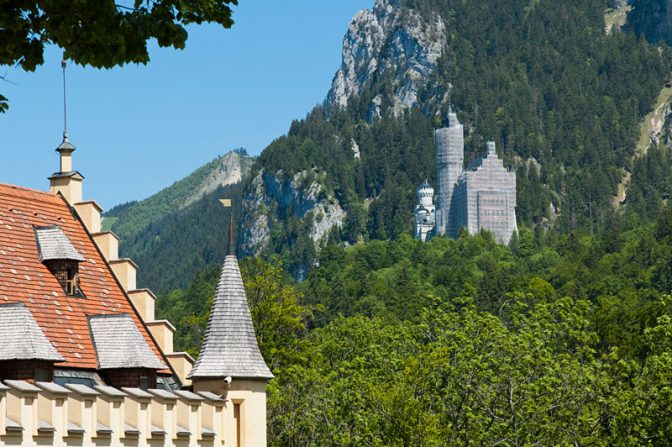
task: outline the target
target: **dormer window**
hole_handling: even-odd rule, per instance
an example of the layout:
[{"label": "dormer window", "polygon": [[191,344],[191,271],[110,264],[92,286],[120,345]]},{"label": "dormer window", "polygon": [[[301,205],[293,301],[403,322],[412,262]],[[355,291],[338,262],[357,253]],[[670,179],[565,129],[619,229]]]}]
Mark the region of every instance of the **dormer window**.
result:
[{"label": "dormer window", "polygon": [[45,261],[44,263],[55,277],[58,281],[65,293],[69,296],[83,296],[79,287],[78,262],[67,260],[54,260],[52,261]]},{"label": "dormer window", "polygon": [[78,265],[73,263],[73,265],[66,267],[65,290],[66,294],[71,295],[75,295],[79,291],[78,282],[78,273],[77,271]]},{"label": "dormer window", "polygon": [[75,248],[60,227],[56,226],[48,226],[46,227],[35,227],[35,231],[40,261],[45,265],[58,281],[65,293],[69,296],[83,296],[79,284],[79,263],[84,261],[84,259]]}]

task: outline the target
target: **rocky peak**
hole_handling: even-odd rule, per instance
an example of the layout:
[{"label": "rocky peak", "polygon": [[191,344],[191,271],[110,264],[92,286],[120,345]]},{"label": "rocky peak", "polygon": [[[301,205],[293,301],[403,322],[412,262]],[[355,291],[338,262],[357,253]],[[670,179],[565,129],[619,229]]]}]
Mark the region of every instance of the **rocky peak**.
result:
[{"label": "rocky peak", "polygon": [[[352,19],[343,42],[342,66],[337,72],[326,100],[328,106],[346,106],[350,98],[358,95],[375,80],[390,75],[393,83],[393,98],[389,98],[395,114],[414,105],[417,100],[418,86],[428,77],[442,53],[446,40],[446,27],[441,17],[437,13],[425,18],[414,10],[402,7],[403,0],[377,0],[372,10],[362,10]],[[382,97],[373,97],[371,107],[372,115],[379,114]]]},{"label": "rocky peak", "polygon": [[190,205],[206,195],[216,190],[218,187],[231,185],[240,182],[244,177],[248,175],[254,159],[248,155],[244,150],[233,150],[218,158],[212,166],[207,174],[186,199],[181,206],[183,208]]}]

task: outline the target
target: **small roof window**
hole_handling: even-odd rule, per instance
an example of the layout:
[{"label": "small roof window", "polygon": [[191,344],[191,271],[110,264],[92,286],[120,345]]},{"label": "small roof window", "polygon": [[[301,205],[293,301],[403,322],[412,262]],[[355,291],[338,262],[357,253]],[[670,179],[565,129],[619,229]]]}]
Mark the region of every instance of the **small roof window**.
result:
[{"label": "small roof window", "polygon": [[34,227],[40,259],[41,262],[46,265],[59,282],[64,291],[69,296],[84,297],[79,285],[79,273],[78,271],[79,263],[84,261],[84,257],[78,252],[60,227],[56,226],[47,226],[43,227]]},{"label": "small roof window", "polygon": [[114,314],[112,315],[98,315],[89,317],[89,326],[97,356],[99,369],[134,368],[163,369],[168,368],[154,353],[145,339],[140,332],[135,322],[129,314]]},{"label": "small roof window", "polygon": [[67,260],[77,262],[82,262],[86,259],[75,249],[71,242],[59,226],[43,226],[34,228],[36,236],[39,256],[41,262],[56,260]]},{"label": "small roof window", "polygon": [[0,304],[0,341],[0,360],[41,360],[55,362],[60,362],[64,360],[46,336],[27,307],[22,303]]}]

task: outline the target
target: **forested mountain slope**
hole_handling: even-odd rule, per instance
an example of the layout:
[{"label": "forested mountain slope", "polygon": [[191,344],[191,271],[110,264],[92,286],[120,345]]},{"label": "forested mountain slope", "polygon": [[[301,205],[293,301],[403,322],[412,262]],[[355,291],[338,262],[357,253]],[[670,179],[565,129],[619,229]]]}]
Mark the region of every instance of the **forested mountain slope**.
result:
[{"label": "forested mountain slope", "polygon": [[630,12],[626,29],[631,30],[653,42],[664,42],[668,44],[672,43],[672,2],[669,0],[629,0],[632,11]]},{"label": "forested mountain slope", "polygon": [[120,255],[131,258],[140,265],[138,272],[138,283],[140,287],[148,287],[158,292],[186,286],[195,274],[207,266],[219,263],[226,254],[226,248],[222,243],[221,233],[212,230],[227,223],[227,213],[218,202],[219,197],[232,197],[236,203],[240,203],[243,183],[248,179],[253,159],[243,150],[235,150],[213,160],[178,182],[143,201],[120,205],[107,212],[103,222],[104,228],[113,230],[121,238]]},{"label": "forested mountain slope", "polygon": [[[667,199],[665,176],[672,166],[668,148],[636,151],[642,136],[640,127],[669,78],[672,62],[670,50],[613,27],[607,33],[605,13],[610,6],[641,13],[647,2],[629,10],[617,1],[596,0],[536,1],[377,0],[372,10],[358,13],[348,28],[343,45],[343,60],[324,103],[290,126],[288,134],[277,138],[254,162],[249,180],[243,182],[239,255],[280,255],[295,278],[305,278],[322,245],[394,238],[410,232],[416,187],[425,177],[434,183],[435,172],[433,130],[443,122],[449,102],[465,125],[467,161],[482,153],[485,140],[494,140],[507,165],[517,170],[518,216],[520,226],[597,231],[610,220],[613,212],[625,212],[634,223],[654,218]],[[108,213],[115,231],[123,238],[122,251],[142,263],[140,282],[165,291],[162,277],[183,276],[187,282],[194,273],[169,270],[164,275],[148,273],[145,259],[151,261],[159,253],[154,245],[168,241],[151,223],[170,215],[176,229],[198,221],[180,208],[199,183],[192,178],[168,195],[162,193],[139,204],[126,205]],[[209,245],[200,254],[207,258],[216,248]],[[666,143],[659,128],[654,141]],[[661,119],[669,116],[669,105]]]},{"label": "forested mountain slope", "polygon": [[[268,431],[273,446],[414,446],[525,445],[664,446],[672,444],[670,377],[672,373],[672,211],[668,203],[672,185],[672,118],[666,93],[671,61],[668,47],[657,47],[618,27],[606,32],[605,9],[618,2],[592,0],[536,1],[379,0],[372,11],[357,14],[344,41],[344,60],[325,103],[291,126],[287,135],[277,139],[259,157],[244,188],[239,240],[243,254],[279,255],[267,263],[262,256],[242,260],[243,276],[261,350],[276,378],[268,385]],[[468,159],[476,157],[487,139],[494,139],[506,162],[517,170],[519,231],[508,246],[497,244],[489,233],[415,242],[409,234],[415,186],[425,177],[434,182],[433,128],[441,124],[449,100],[465,125]],[[200,272],[188,286],[160,296],[158,314],[176,323],[175,346],[196,354],[205,326],[218,275],[216,266]],[[625,196],[616,196],[620,186],[626,186]]]},{"label": "forested mountain slope", "polygon": [[[325,105],[314,109],[305,119],[292,123],[288,134],[271,143],[254,165],[251,183],[247,186],[240,243],[244,254],[285,253],[289,268],[298,277],[305,276],[306,266],[312,263],[321,243],[393,238],[410,231],[415,186],[425,177],[434,180],[433,128],[441,124],[449,101],[465,124],[467,161],[482,152],[485,140],[494,139],[507,164],[515,168],[518,175],[518,217],[521,225],[565,228],[599,228],[610,219],[617,190],[627,172],[633,172],[632,182],[642,183],[652,190],[659,187],[633,169],[640,124],[669,77],[672,61],[668,47],[657,47],[629,32],[605,32],[605,11],[610,3],[602,0],[534,1],[527,0],[464,2],[449,0],[378,0],[372,11],[356,15],[344,40],[344,57]],[[648,206],[635,194],[623,205],[634,210]],[[315,223],[325,221],[333,228],[315,235]],[[320,206],[338,211],[324,213]],[[311,190],[314,201],[305,201]]]}]

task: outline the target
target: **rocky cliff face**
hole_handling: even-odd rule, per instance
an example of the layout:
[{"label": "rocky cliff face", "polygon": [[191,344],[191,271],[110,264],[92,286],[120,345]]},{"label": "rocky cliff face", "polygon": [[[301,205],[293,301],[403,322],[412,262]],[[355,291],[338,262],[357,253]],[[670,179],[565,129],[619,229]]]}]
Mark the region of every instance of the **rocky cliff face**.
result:
[{"label": "rocky cliff face", "polygon": [[251,180],[250,186],[243,198],[243,208],[241,217],[240,248],[241,255],[257,255],[267,248],[271,240],[271,233],[274,227],[280,223],[279,214],[288,214],[299,218],[310,225],[309,234],[312,241],[317,245],[327,236],[333,227],[342,227],[346,214],[336,199],[327,192],[321,183],[319,174],[315,172],[310,173],[303,171],[296,174],[290,179],[284,179],[283,172],[269,173],[262,169]]},{"label": "rocky cliff face", "polygon": [[[440,16],[433,15],[427,19],[412,10],[399,8],[401,0],[377,0],[372,10],[361,10],[351,22],[343,42],[342,66],[336,74],[326,101],[328,106],[345,106],[350,98],[357,96],[374,82],[388,76],[392,81],[393,91],[392,106],[395,114],[414,105],[417,100],[418,89],[434,68],[444,48],[446,39],[446,27]],[[383,98],[379,95],[372,99],[370,107],[370,117],[379,114]]]}]

